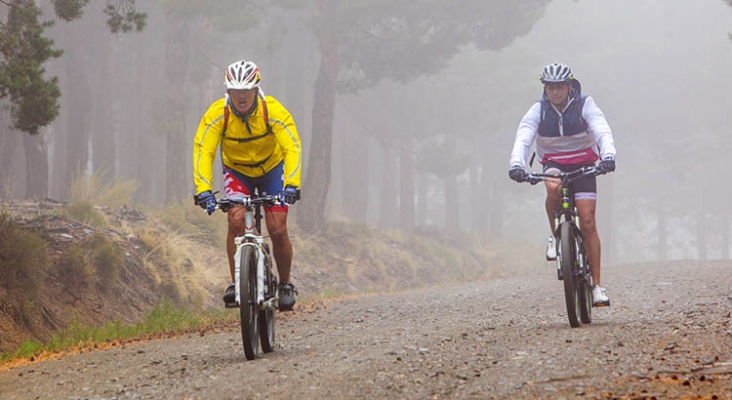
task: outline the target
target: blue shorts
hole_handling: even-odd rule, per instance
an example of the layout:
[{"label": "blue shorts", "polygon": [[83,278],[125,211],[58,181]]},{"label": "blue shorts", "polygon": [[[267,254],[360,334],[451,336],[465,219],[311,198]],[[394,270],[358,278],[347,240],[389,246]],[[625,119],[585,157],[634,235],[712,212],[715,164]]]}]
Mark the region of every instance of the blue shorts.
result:
[{"label": "blue shorts", "polygon": [[[282,191],[284,183],[284,162],[281,162],[274,168],[261,177],[252,178],[244,175],[225,166],[224,169],[224,190],[226,198],[242,198],[253,194],[262,195],[274,195],[278,194]],[[265,208],[266,212],[276,211],[283,212],[288,212],[287,204],[283,205],[277,205],[270,208]]]}]

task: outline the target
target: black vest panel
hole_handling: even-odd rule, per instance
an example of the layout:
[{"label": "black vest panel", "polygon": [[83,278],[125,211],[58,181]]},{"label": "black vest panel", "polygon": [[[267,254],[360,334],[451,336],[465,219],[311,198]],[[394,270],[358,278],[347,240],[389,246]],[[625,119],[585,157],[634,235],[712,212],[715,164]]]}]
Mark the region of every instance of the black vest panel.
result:
[{"label": "black vest panel", "polygon": [[557,137],[561,136],[559,125],[561,120],[564,136],[572,136],[578,134],[587,130],[587,123],[582,117],[582,112],[587,95],[581,95],[579,98],[574,100],[564,111],[561,116],[557,113],[551,104],[546,98],[542,98],[541,102],[541,117],[538,130],[538,134],[543,137]]}]

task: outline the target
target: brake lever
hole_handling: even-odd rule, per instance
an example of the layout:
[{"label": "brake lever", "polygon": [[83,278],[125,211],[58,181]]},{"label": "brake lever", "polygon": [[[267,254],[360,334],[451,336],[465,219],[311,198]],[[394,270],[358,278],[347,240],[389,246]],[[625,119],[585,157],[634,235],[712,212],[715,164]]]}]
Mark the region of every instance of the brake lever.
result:
[{"label": "brake lever", "polygon": [[535,185],[542,181],[542,179],[541,178],[530,175],[527,178],[527,183],[528,181],[531,185]]}]

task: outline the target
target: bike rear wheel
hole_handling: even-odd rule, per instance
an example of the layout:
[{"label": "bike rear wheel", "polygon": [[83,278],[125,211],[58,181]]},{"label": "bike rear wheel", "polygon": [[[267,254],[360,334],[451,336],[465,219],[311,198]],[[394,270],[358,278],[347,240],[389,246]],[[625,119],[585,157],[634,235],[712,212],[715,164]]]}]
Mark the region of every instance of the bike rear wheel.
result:
[{"label": "bike rear wheel", "polygon": [[259,334],[258,327],[259,305],[257,301],[257,262],[258,254],[254,246],[249,245],[245,245],[242,249],[240,261],[240,314],[243,345],[245,355],[248,360],[252,360],[256,357],[258,352]]},{"label": "bike rear wheel", "polygon": [[579,314],[580,304],[579,300],[578,279],[576,272],[577,257],[576,246],[576,240],[572,229],[572,225],[568,222],[564,222],[560,225],[559,246],[560,253],[558,255],[563,277],[563,282],[566,305],[569,322],[572,327],[576,327],[580,326]]},{"label": "bike rear wheel", "polygon": [[[275,342],[275,313],[273,307],[268,307],[259,311],[259,330],[262,349],[264,353],[268,353],[274,350]],[[265,287],[267,292],[265,295],[265,301],[269,300],[275,297],[277,292],[277,281],[271,269],[271,264],[270,257],[265,254]]]}]

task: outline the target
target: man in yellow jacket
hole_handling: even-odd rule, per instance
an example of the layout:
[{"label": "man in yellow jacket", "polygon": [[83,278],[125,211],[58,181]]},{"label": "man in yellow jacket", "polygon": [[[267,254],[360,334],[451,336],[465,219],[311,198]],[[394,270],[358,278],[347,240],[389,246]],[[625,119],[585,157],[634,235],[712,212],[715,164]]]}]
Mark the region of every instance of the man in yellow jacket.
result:
[{"label": "man in yellow jacket", "polygon": [[[280,310],[292,310],[295,303],[296,288],[290,281],[290,275],[293,252],[287,229],[288,207],[300,198],[300,181],[302,166],[302,148],[295,124],[289,112],[274,97],[264,95],[260,87],[260,75],[257,65],[250,61],[242,60],[230,65],[225,72],[226,97],[215,101],[202,117],[194,139],[193,154],[193,169],[196,192],[194,203],[205,209],[210,216],[216,209],[216,198],[212,190],[213,164],[217,151],[220,145],[224,179],[224,190],[226,198],[239,198],[251,195],[256,191],[261,194],[282,194],[286,204],[265,208],[265,219],[267,230],[273,246],[273,254],[278,270],[280,282],[278,292]],[[227,251],[232,283],[234,278],[234,256],[236,249],[233,239],[244,232],[244,208],[235,207],[228,211]],[[224,301],[227,307],[235,307],[235,286],[231,283],[226,290]]]}]

